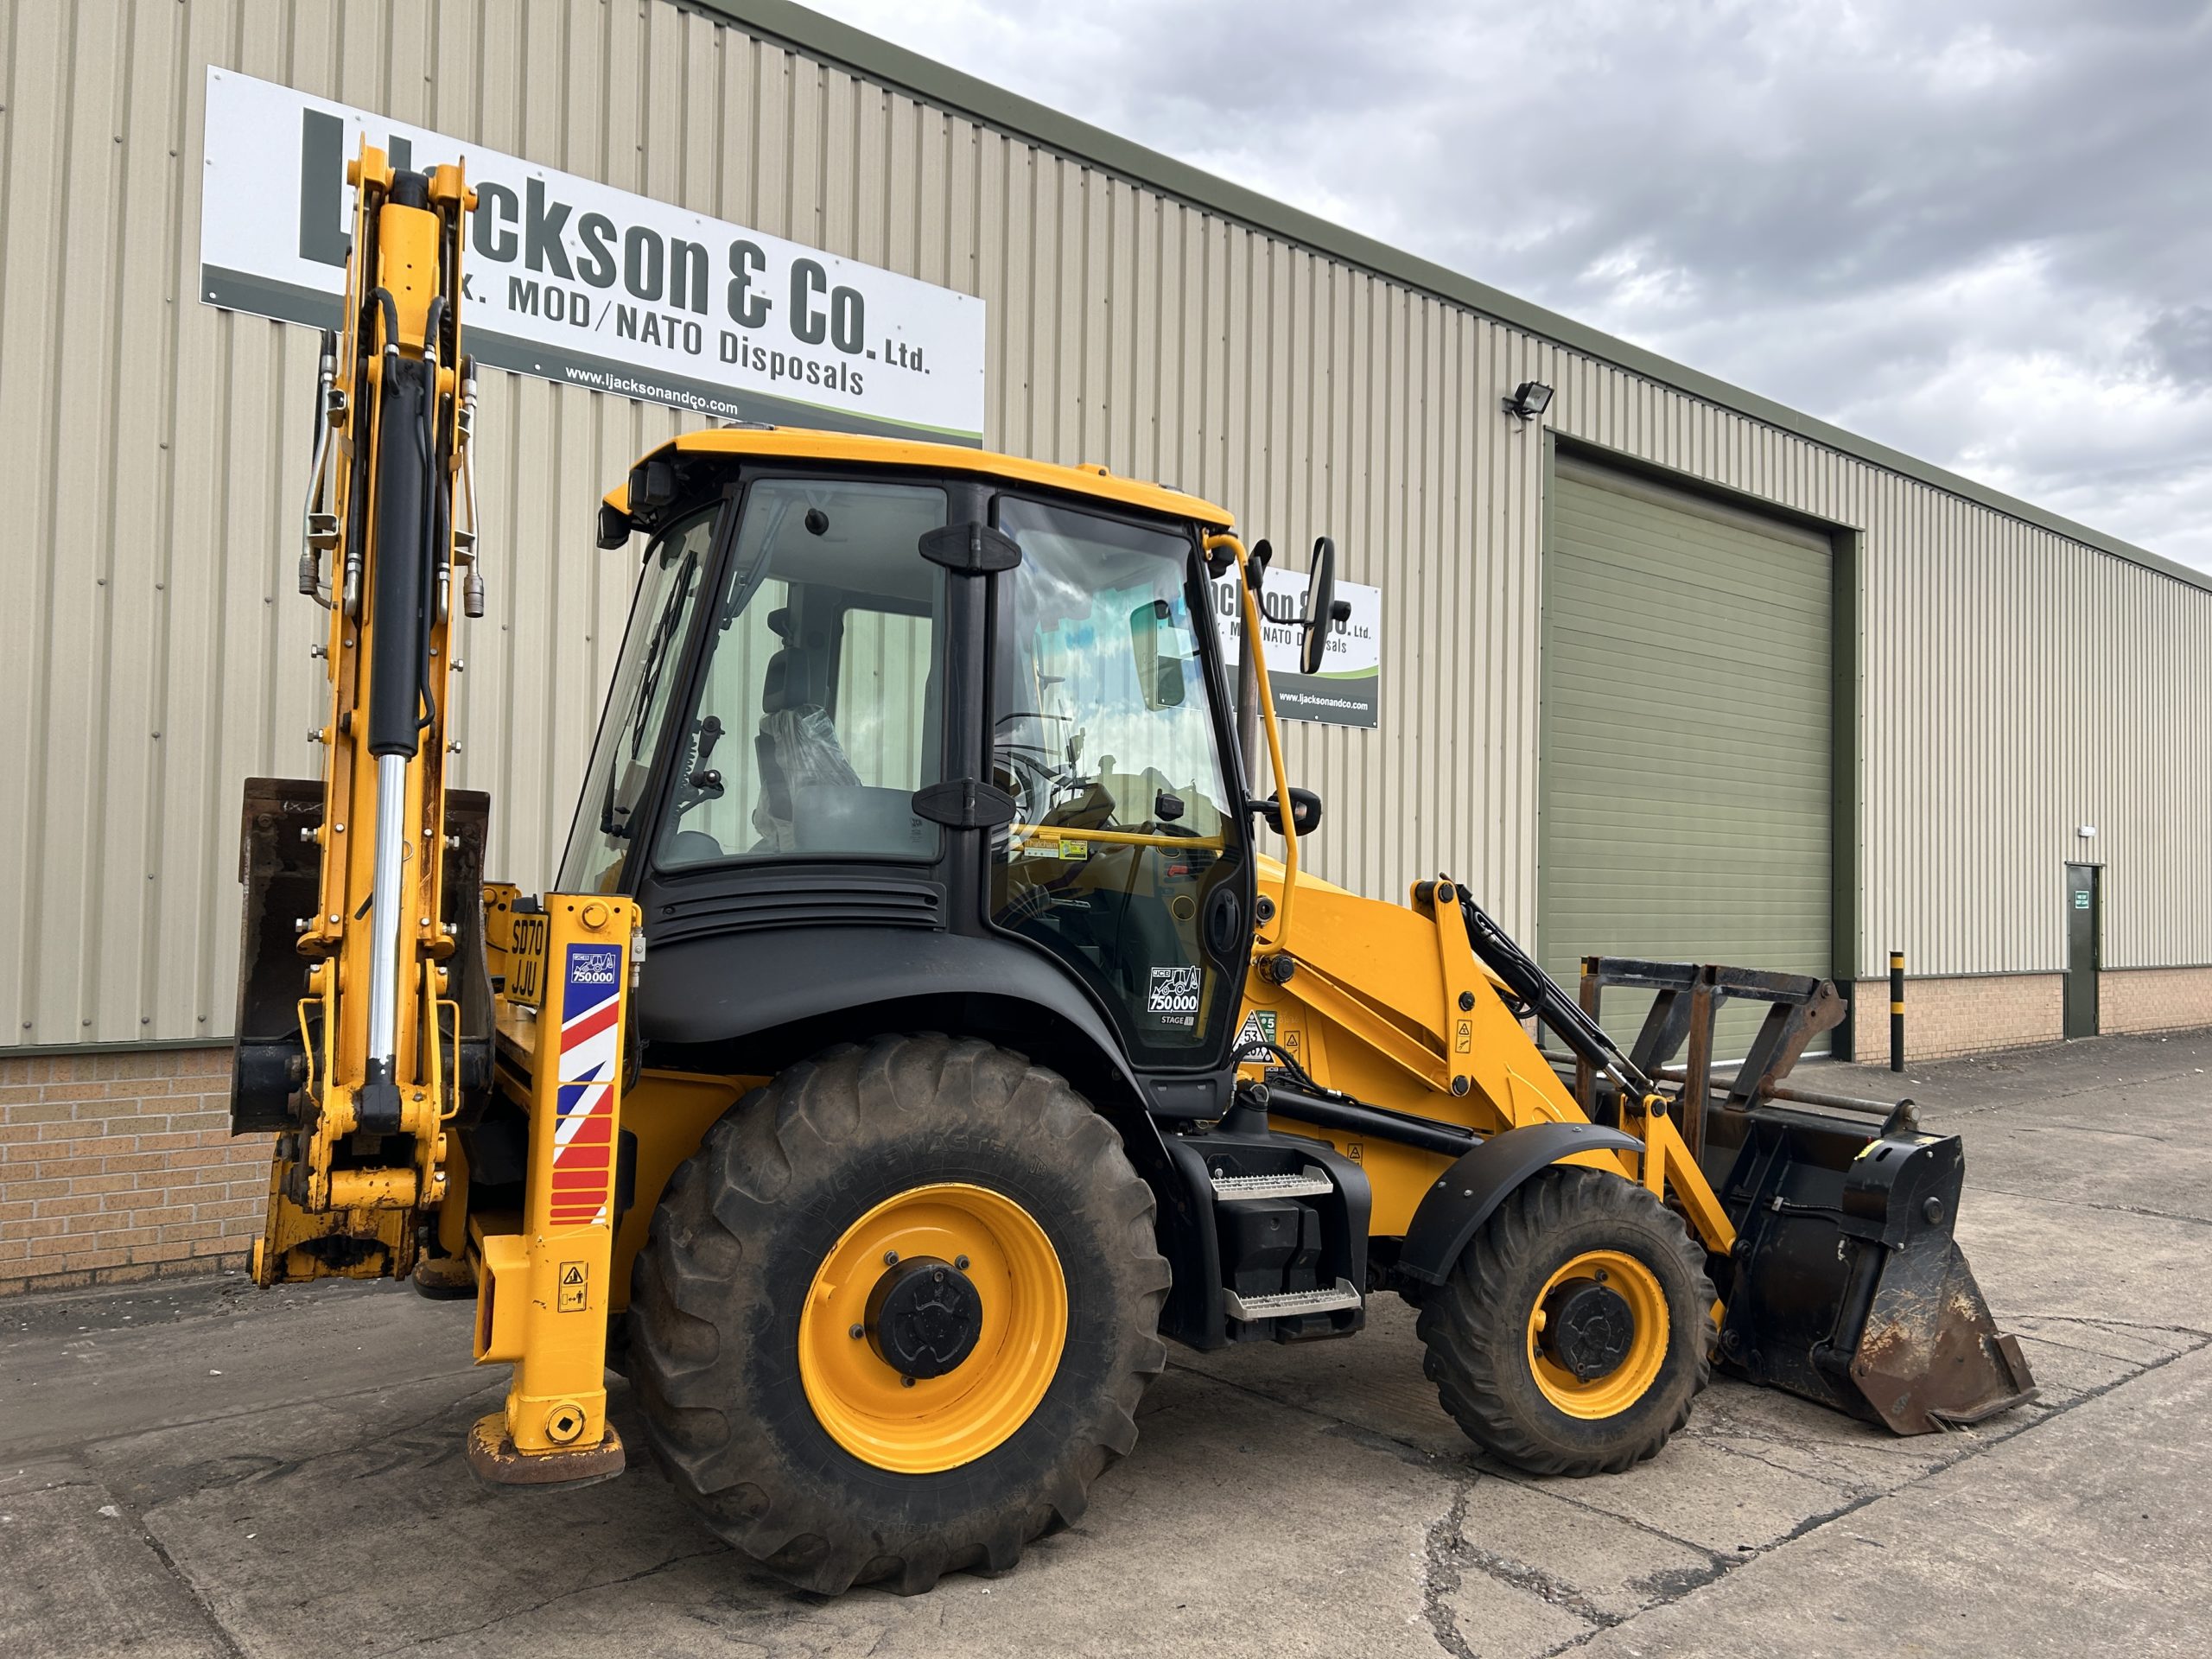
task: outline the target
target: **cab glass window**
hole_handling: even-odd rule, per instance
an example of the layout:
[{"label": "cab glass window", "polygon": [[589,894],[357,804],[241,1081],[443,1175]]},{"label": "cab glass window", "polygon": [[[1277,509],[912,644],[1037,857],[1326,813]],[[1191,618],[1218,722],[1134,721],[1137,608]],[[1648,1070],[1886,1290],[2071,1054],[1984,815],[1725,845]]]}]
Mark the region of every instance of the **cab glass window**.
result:
[{"label": "cab glass window", "polygon": [[766,480],[747,488],[725,588],[716,601],[702,695],[683,734],[656,859],[671,871],[729,861],[779,856],[934,860],[941,831],[912,811],[912,794],[942,776],[941,677],[936,669],[945,601],[944,571],[919,556],[920,537],[946,522],[946,497],[940,488],[868,482]]},{"label": "cab glass window", "polygon": [[672,700],[711,543],[718,507],[678,521],[648,546],[628,626],[562,868],[558,890],[572,893],[620,891],[633,836],[650,810],[645,791]]},{"label": "cab glass window", "polygon": [[1015,797],[1015,820],[995,850],[992,876],[993,919],[1052,950],[1108,1001],[1142,1058],[1167,1062],[1204,1045],[1235,1008],[1238,986],[1214,961],[1230,953],[1242,923],[1239,823],[1219,752],[1198,632],[1209,620],[1192,608],[1194,550],[1187,535],[1065,507],[1002,498],[998,523],[1021,547],[1022,562],[1000,579],[993,694],[993,781]]}]

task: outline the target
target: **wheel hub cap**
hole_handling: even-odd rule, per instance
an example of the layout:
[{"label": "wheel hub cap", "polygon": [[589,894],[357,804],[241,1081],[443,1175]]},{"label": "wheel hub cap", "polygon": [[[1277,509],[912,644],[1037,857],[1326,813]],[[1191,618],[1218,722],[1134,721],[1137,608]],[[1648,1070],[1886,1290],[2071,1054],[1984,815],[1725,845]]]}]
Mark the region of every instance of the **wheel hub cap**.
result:
[{"label": "wheel hub cap", "polygon": [[1545,1300],[1542,1345],[1548,1357],[1580,1381],[1586,1382],[1611,1372],[1626,1358],[1635,1342],[1636,1321],[1629,1301],[1608,1285],[1589,1280],[1575,1280],[1557,1287]]},{"label": "wheel hub cap", "polygon": [[1527,1359],[1540,1392],[1549,1403],[1568,1416],[1600,1421],[1633,1408],[1660,1377],[1669,1347],[1671,1325],[1665,1289],[1654,1268],[1629,1251],[1603,1247],[1574,1254],[1548,1277],[1527,1307]]},{"label": "wheel hub cap", "polygon": [[982,1302],[974,1285],[958,1268],[938,1257],[920,1256],[896,1263],[878,1279],[867,1303],[866,1325],[869,1341],[878,1356],[904,1376],[926,1380],[944,1375],[961,1364],[975,1350],[982,1331]]},{"label": "wheel hub cap", "polygon": [[1053,1382],[1069,1332],[1069,1294],[1059,1258],[1042,1224],[1012,1197],[977,1184],[921,1184],[886,1198],[854,1220],[822,1259],[800,1312],[797,1351],[801,1383],[817,1423],[843,1450],[874,1467],[906,1475],[957,1468],[988,1453],[1027,1422]]}]

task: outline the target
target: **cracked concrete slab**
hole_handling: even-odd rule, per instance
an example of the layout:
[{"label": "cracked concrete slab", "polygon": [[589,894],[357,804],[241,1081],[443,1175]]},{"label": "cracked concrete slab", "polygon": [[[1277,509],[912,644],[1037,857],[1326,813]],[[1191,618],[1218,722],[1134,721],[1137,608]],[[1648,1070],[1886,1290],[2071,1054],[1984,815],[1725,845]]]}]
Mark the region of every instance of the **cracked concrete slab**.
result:
[{"label": "cracked concrete slab", "polygon": [[[1969,1177],[1959,1235],[2003,1325],[2019,1334],[2045,1392],[2037,1404],[1973,1431],[1903,1440],[1790,1397],[1719,1379],[1665,1453],[1623,1474],[1576,1482],[1529,1479],[1479,1455],[1435,1403],[1408,1309],[1383,1296],[1356,1341],[1177,1355],[1144,1406],[1137,1451],[1096,1486],[1090,1514],[997,1580],[962,1574],[916,1599],[867,1590],[830,1602],[791,1592],[733,1557],[642,1460],[619,1480],[573,1493],[490,1493],[466,1472],[461,1433],[504,1388],[504,1373],[467,1365],[468,1308],[421,1301],[404,1287],[334,1285],[263,1294],[227,1281],[0,1303],[0,1654],[431,1655],[1091,1655],[1708,1653],[2197,1651],[2212,1619],[2204,1502],[2212,1450],[2196,1428],[2212,1391],[2212,1284],[2199,1273],[2212,1139],[2200,1126],[2211,1035],[2167,1043],[2126,1039],[1928,1069],[1907,1080],[1929,1124],[1967,1135]],[[1891,1088],[1888,1074],[1825,1067],[1824,1086],[1870,1094]],[[618,1387],[615,1421],[638,1443],[632,1405]]]},{"label": "cracked concrete slab", "polygon": [[12,1467],[0,1481],[0,1656],[41,1656],[61,1654],[99,1659],[128,1655],[149,1659],[234,1659],[238,1649],[202,1607],[132,1513],[79,1463],[54,1459]]},{"label": "cracked concrete slab", "polygon": [[1711,1551],[1582,1503],[1568,1482],[1539,1483],[1494,1476],[1478,1479],[1465,1489],[1459,1534],[1479,1555],[1475,1563],[1490,1576],[1524,1588],[1593,1626],[1624,1620],[1724,1571],[1729,1563]]},{"label": "cracked concrete slab", "polygon": [[1424,1608],[1436,1645],[1458,1659],[1531,1659],[1580,1640],[1597,1629],[1597,1610],[1574,1586],[1467,1535],[1473,1508],[1468,1491],[1461,1491],[1446,1516],[1429,1529]]},{"label": "cracked concrete slab", "polygon": [[2173,1429],[2212,1410],[2212,1352],[2193,1351],[1999,1446],[1857,1510],[1847,1517],[1630,1624],[1608,1630],[1584,1648],[1588,1656],[1799,1656],[1974,1653],[2066,1657],[2091,1653],[2201,1654],[2206,1650],[2208,1576],[2212,1569],[2212,1452],[2196,1433],[2145,1433],[2146,1424]]}]

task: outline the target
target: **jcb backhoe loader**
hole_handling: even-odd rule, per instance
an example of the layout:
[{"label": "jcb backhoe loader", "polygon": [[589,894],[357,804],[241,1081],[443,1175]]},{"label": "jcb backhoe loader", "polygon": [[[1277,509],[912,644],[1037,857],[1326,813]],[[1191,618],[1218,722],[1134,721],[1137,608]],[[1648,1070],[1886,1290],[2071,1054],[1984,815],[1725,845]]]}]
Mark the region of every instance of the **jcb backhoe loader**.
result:
[{"label": "jcb backhoe loader", "polygon": [[[1360,898],[1300,872],[1321,803],[1288,779],[1261,653],[1260,567],[1223,510],[1168,487],[969,449],[806,431],[738,428],[689,432],[645,455],[600,509],[606,556],[641,559],[633,607],[555,891],[537,897],[481,880],[486,801],[448,787],[448,671],[461,613],[480,609],[467,467],[473,385],[458,334],[465,183],[454,168],[413,175],[364,149],[343,326],[327,344],[301,585],[328,608],[324,777],[247,785],[235,1128],[278,1136],[258,1282],[388,1274],[476,1300],[475,1357],[514,1368],[505,1407],[475,1426],[467,1456],[489,1482],[580,1483],[613,1475],[626,1454],[607,1416],[608,1362],[626,1372],[656,1459],[714,1528],[747,1555],[817,1591],[1009,1566],[1135,1440],[1135,1410],[1166,1347],[1350,1336],[1379,1292],[1410,1300],[1442,1402],[1478,1444],[1528,1471],[1619,1470],[1660,1450],[1719,1363],[1910,1433],[2002,1411],[2033,1388],[1950,1238],[1963,1173],[1959,1141],[1784,1100],[1790,1062],[1841,1010],[1833,985],[1730,969],[1592,962],[1571,1000],[1447,877],[1420,880],[1402,906]],[[1770,1006],[1758,1046],[1731,1083],[1715,1081],[1712,1009],[1733,996]],[[1599,989],[1627,982],[1656,993],[1632,1052],[1593,1018]],[[1250,644],[1231,680],[1206,601],[1232,581]],[[1308,653],[1333,619],[1333,549],[1321,543],[1304,614]]]}]

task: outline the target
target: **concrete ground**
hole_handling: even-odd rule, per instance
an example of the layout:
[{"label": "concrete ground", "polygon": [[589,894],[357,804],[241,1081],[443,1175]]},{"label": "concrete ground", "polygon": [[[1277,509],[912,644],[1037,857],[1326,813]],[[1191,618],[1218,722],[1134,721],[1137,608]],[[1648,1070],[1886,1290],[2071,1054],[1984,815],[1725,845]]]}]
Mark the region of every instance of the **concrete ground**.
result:
[{"label": "concrete ground", "polygon": [[[2212,1130],[2205,1127],[2212,1036],[2113,1039],[1915,1070],[1909,1085],[1930,1125],[1966,1133],[1970,1171],[1959,1234],[2003,1326],[2022,1337],[2043,1400],[1976,1431],[1900,1440],[1783,1395],[1718,1381],[1670,1448],[1630,1474],[1577,1481],[1522,1478],[1474,1456],[1425,1384],[1408,1312],[1387,1297],[1357,1341],[1176,1357],[1149,1398],[1136,1452],[1098,1484],[1087,1517],[997,1580],[959,1574],[914,1599],[868,1590],[823,1601],[751,1572],[708,1535],[643,1459],[620,1480],[573,1493],[492,1494],[473,1481],[460,1455],[464,1428],[499,1398],[505,1374],[467,1366],[469,1309],[385,1286],[254,1292],[234,1279],[0,1303],[0,1654],[174,1656],[565,1655],[1433,1654],[1502,1659],[1576,1649],[1592,1655],[2204,1654],[2212,1642]],[[1822,1068],[1828,1086],[1881,1094],[1889,1075]]]}]

